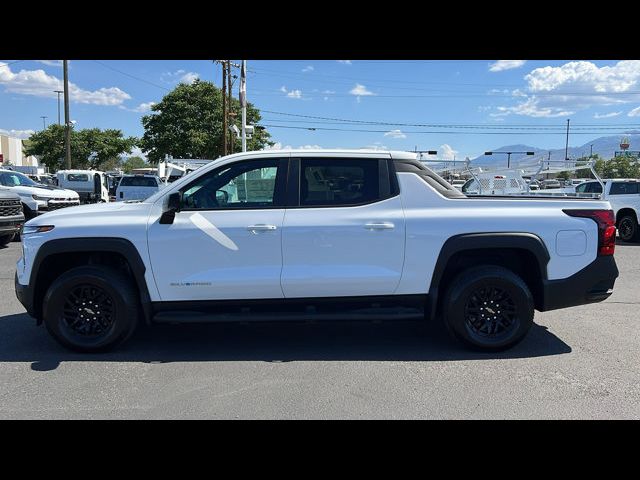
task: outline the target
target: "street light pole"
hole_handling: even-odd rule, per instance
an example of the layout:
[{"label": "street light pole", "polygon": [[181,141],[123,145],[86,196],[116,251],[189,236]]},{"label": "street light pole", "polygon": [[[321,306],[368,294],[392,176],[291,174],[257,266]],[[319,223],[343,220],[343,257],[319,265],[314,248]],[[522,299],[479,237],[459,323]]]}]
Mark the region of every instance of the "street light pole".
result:
[{"label": "street light pole", "polygon": [[246,60],[242,60],[241,74],[240,97],[240,101],[242,109],[242,152],[246,152],[247,147],[246,143],[246,109],[247,105],[246,94]]},{"label": "street light pole", "polygon": [[590,158],[592,158],[593,154],[593,144],[591,144],[590,147]]},{"label": "street light pole", "polygon": [[69,115],[69,98],[68,75],[68,60],[63,60],[64,94],[65,125],[65,158],[67,169],[71,169],[71,159],[70,136],[70,131],[71,127]]},{"label": "street light pole", "polygon": [[57,93],[58,105],[58,111],[57,109],[58,117],[58,125],[62,124],[61,123],[60,114],[61,109],[60,108],[60,95],[65,92],[61,91],[63,90],[55,90],[54,93]]},{"label": "street light pole", "polygon": [[565,152],[565,161],[569,160],[568,159],[568,147],[569,135],[569,131],[570,119],[567,119],[566,141]]},{"label": "street light pole", "polygon": [[43,130],[46,129],[46,118],[49,118],[46,116],[42,116],[39,118],[42,118],[43,122]]},{"label": "street light pole", "polygon": [[510,160],[511,152],[508,152],[508,163],[507,167],[510,168]]}]

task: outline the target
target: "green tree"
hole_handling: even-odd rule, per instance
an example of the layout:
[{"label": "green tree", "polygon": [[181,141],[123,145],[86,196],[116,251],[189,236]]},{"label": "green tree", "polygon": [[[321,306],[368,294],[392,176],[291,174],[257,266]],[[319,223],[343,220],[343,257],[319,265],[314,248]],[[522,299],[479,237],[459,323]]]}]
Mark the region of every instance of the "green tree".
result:
[{"label": "green tree", "polygon": [[562,171],[558,173],[556,177],[558,179],[565,180],[569,179],[569,172],[566,171]]},{"label": "green tree", "polygon": [[132,170],[139,168],[144,168],[149,167],[146,161],[142,158],[138,156],[132,156],[123,162],[122,166],[124,173],[131,173]]},{"label": "green tree", "polygon": [[[128,153],[138,144],[139,140],[134,137],[123,137],[122,131],[111,129],[103,130],[95,129],[71,130],[70,140],[71,154],[71,168],[88,169],[102,169],[119,162],[120,155]],[[65,168],[64,127],[53,123],[47,129],[36,132],[23,144],[25,148],[24,155],[37,155],[40,161],[54,171]]]},{"label": "green tree", "polygon": [[596,170],[601,177],[606,178],[640,178],[640,166],[638,161],[626,156],[618,156],[607,161],[603,161],[598,165],[596,166]]},{"label": "green tree", "polygon": [[[142,123],[145,130],[140,146],[152,163],[156,163],[168,155],[178,158],[217,158],[222,152],[222,139],[223,127],[221,91],[211,82],[197,80],[191,84],[181,83],[158,103],[152,106],[153,113],[142,117]],[[257,150],[274,143],[269,140],[270,134],[263,129],[256,129],[252,139],[247,141],[247,150]],[[247,124],[257,124],[261,119],[259,111],[250,102],[247,106]],[[231,112],[236,113],[235,118],[240,119],[241,108],[238,99],[232,99]],[[235,139],[234,152],[240,151],[241,143],[240,139]]]}]

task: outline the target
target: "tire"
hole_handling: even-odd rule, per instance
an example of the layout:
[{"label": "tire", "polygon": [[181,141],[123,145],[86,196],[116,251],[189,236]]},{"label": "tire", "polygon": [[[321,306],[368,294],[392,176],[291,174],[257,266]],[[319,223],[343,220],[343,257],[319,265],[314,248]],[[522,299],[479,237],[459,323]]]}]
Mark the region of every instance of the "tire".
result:
[{"label": "tire", "polygon": [[13,232],[12,234],[0,236],[0,247],[4,247],[10,243],[14,238],[15,234]]},{"label": "tire", "polygon": [[468,347],[476,350],[497,352],[511,348],[523,339],[533,324],[534,308],[533,298],[525,282],[512,271],[499,266],[488,265],[471,268],[462,272],[453,279],[443,298],[443,319],[450,333]]},{"label": "tire", "polygon": [[111,350],[130,338],[137,326],[140,309],[137,289],[132,280],[120,271],[104,266],[80,266],[67,271],[52,283],[44,298],[43,305],[43,319],[49,333],[63,346],[74,351],[86,353],[103,352]]},{"label": "tire", "polygon": [[633,215],[625,215],[619,219],[617,226],[619,235],[621,240],[627,242],[638,242],[640,239],[640,229],[636,217]]}]

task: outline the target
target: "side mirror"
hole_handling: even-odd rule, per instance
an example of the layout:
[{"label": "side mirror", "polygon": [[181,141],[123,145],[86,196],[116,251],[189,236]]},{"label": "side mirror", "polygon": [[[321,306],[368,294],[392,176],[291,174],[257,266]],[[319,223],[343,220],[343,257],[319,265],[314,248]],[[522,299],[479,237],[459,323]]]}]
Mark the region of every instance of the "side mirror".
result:
[{"label": "side mirror", "polygon": [[182,194],[179,192],[174,192],[168,196],[167,205],[164,209],[159,221],[160,224],[172,224],[175,218],[175,214],[181,210],[182,198]]}]

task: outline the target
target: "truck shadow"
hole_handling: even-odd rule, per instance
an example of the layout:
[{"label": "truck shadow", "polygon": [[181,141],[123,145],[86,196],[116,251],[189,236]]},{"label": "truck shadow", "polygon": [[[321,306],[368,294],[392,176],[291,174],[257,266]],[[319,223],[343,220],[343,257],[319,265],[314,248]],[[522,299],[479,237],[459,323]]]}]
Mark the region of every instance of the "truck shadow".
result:
[{"label": "truck shadow", "polygon": [[367,323],[363,322],[236,324],[182,325],[160,325],[149,328],[141,327],[127,343],[114,352],[86,355],[69,352],[55,342],[44,327],[35,327],[35,321],[24,313],[0,317],[0,362],[31,362],[32,370],[45,371],[55,370],[61,362],[88,361],[138,362],[151,363],[247,361],[281,362],[302,361],[453,361],[526,358],[570,353],[572,348],[542,326],[534,325],[526,339],[509,351],[497,353],[480,353],[466,350],[448,336],[444,329],[435,324],[412,322]]},{"label": "truck shadow", "polygon": [[620,239],[621,238],[616,238],[616,245],[621,246],[640,246],[640,242],[626,242]]}]

